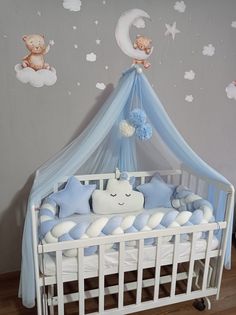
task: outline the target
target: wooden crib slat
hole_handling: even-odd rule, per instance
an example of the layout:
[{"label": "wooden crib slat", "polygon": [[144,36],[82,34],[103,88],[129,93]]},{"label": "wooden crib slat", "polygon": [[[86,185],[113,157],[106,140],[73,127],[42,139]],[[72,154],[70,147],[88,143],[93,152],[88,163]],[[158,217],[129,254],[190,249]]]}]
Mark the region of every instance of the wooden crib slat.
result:
[{"label": "wooden crib slat", "polygon": [[118,287],[119,291],[118,304],[118,309],[120,309],[123,307],[124,291],[124,260],[125,246],[125,242],[121,241],[119,244],[119,289]]},{"label": "wooden crib slat", "polygon": [[196,243],[196,233],[192,233],[191,246],[190,259],[188,275],[187,290],[187,294],[191,293],[192,285],[193,272],[194,264],[195,245]]},{"label": "wooden crib slat", "polygon": [[101,178],[99,181],[99,189],[102,190],[103,190],[104,186],[104,182]]},{"label": "wooden crib slat", "polygon": [[212,243],[213,235],[213,230],[212,230],[207,233],[209,233],[208,236],[207,245],[205,261],[204,270],[202,285],[202,289],[203,291],[206,290],[208,277],[208,273],[210,258],[210,252]]},{"label": "wooden crib slat", "polygon": [[200,181],[199,177],[196,177],[196,182],[195,189],[195,193],[198,194],[199,192],[199,185]]},{"label": "wooden crib slat", "polygon": [[57,287],[58,305],[58,315],[64,315],[64,296],[63,289],[62,272],[62,251],[60,250],[58,251],[56,251],[56,269]]},{"label": "wooden crib slat", "polygon": [[159,294],[160,276],[160,269],[161,255],[162,237],[158,237],[160,238],[157,238],[156,250],[155,267],[155,274],[154,291],[154,301],[156,302],[158,300]]},{"label": "wooden crib slat", "polygon": [[143,255],[144,239],[141,239],[137,242],[139,242],[138,253],[138,266],[137,281],[137,285],[136,300],[136,304],[137,304],[141,303],[142,293],[142,286],[143,268]]},{"label": "wooden crib slat", "polygon": [[218,208],[218,204],[220,195],[220,191],[216,186],[216,189],[214,195],[214,204],[213,205],[214,209],[217,209]]},{"label": "wooden crib slat", "polygon": [[187,187],[190,188],[191,180],[191,176],[193,175],[189,174],[188,173],[187,183]]},{"label": "wooden crib slat", "polygon": [[176,282],[177,272],[178,263],[179,249],[180,235],[178,234],[179,235],[175,235],[174,248],[173,258],[172,275],[171,286],[170,297],[174,297],[175,295]]},{"label": "wooden crib slat", "polygon": [[79,315],[83,315],[85,314],[84,299],[84,249],[79,247],[77,255],[78,263],[78,279],[79,297]]},{"label": "wooden crib slat", "polygon": [[143,175],[140,179],[140,183],[143,184],[145,183],[145,177]]},{"label": "wooden crib slat", "polygon": [[104,311],[104,257],[105,253],[104,245],[99,245],[99,314],[102,314]]},{"label": "wooden crib slat", "polygon": [[171,182],[171,175],[167,175],[167,183],[170,184]]}]

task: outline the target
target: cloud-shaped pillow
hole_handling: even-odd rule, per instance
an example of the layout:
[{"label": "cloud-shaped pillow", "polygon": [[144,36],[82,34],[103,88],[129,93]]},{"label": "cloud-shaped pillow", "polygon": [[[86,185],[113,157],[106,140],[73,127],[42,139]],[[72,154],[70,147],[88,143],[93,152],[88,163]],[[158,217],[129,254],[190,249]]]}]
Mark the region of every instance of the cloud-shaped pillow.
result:
[{"label": "cloud-shaped pillow", "polygon": [[110,179],[108,182],[106,190],[95,190],[92,195],[93,211],[98,214],[111,214],[133,212],[138,211],[143,209],[144,199],[143,194],[139,192],[132,189],[132,186],[128,180],[124,180]]}]

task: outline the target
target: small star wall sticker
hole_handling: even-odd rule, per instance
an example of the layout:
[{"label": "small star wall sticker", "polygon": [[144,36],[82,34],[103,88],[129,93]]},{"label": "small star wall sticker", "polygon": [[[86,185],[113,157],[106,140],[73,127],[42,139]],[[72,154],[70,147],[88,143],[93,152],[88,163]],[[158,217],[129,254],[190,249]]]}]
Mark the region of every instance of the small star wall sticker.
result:
[{"label": "small star wall sticker", "polygon": [[175,21],[172,25],[168,24],[165,24],[167,31],[166,29],[165,36],[170,35],[171,35],[173,40],[175,39],[175,35],[179,33],[180,33],[180,29],[179,31],[176,27],[176,23]]},{"label": "small star wall sticker", "polygon": [[52,46],[56,44],[55,43],[54,40],[49,40],[49,44]]}]

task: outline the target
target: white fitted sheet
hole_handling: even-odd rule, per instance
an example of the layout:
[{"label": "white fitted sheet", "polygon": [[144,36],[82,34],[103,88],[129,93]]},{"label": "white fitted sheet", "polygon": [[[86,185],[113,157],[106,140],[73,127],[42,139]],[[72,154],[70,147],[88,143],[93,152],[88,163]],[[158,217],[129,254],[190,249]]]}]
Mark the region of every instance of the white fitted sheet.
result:
[{"label": "white fitted sheet", "polygon": [[[111,249],[106,251],[104,256],[105,274],[110,274],[118,271],[119,257],[118,251]],[[124,268],[125,271],[134,270],[137,268],[138,254],[138,247],[126,247],[125,251]],[[87,256],[84,257],[84,278],[98,275],[98,254]],[[40,260],[40,269],[43,274],[49,276],[54,276],[56,273],[56,257],[49,254],[44,254],[43,264]],[[63,256],[62,261],[62,274],[70,274],[78,272],[78,262],[77,257],[67,257]],[[151,245],[149,246],[144,246],[143,263],[144,268],[155,267],[156,246]],[[161,265],[172,264],[174,244],[170,242],[168,242],[161,245]],[[179,251],[178,260],[188,260],[190,256],[191,244],[189,241],[179,243]],[[207,245],[207,241],[204,239],[200,239],[196,241],[195,253],[200,255],[205,253]],[[216,237],[213,237],[211,246],[211,250],[217,249],[219,243]]]}]

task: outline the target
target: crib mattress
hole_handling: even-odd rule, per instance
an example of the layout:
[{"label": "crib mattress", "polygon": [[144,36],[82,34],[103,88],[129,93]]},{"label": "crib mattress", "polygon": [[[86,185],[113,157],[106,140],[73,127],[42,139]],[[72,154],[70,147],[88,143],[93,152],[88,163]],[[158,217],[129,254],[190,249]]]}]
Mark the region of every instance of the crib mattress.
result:
[{"label": "crib mattress", "polygon": [[[109,274],[118,272],[119,258],[119,252],[111,248],[110,250],[106,251],[104,257],[104,266],[105,274]],[[86,278],[98,275],[98,254],[94,254],[89,256],[84,256],[84,277]],[[138,253],[138,248],[136,247],[128,247],[125,249],[124,268],[125,271],[129,271],[137,269]],[[49,254],[44,254],[44,259],[40,261],[40,269],[43,274],[47,276],[54,276],[56,273],[56,257]],[[162,244],[160,255],[161,265],[165,265],[172,264],[174,247],[173,243],[170,242]],[[143,262],[144,269],[145,268],[155,267],[156,250],[156,246],[150,245],[144,247]],[[64,275],[78,272],[78,261],[76,257],[67,257],[63,256],[62,261],[62,274]],[[189,260],[191,248],[191,244],[189,241],[179,242],[179,257],[178,255],[179,262]],[[199,254],[199,259],[203,258],[206,251],[207,243],[206,239],[198,239],[195,244],[195,253]],[[217,238],[213,237],[211,246],[211,250],[217,249],[219,244]]]}]

